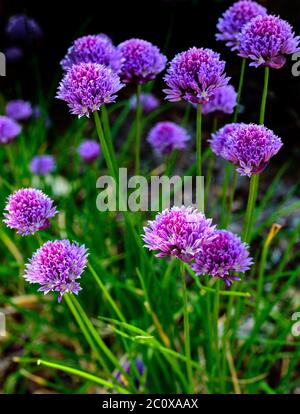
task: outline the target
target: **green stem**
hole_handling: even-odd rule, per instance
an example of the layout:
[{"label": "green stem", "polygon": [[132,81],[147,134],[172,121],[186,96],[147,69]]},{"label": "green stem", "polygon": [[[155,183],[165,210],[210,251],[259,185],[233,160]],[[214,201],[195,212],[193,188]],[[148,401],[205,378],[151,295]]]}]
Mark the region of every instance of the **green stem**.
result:
[{"label": "green stem", "polygon": [[111,383],[93,375],[85,372],[65,365],[59,364],[44,360],[39,359],[38,361],[37,359],[37,365],[42,365],[51,368],[57,369],[67,373],[76,375],[85,379],[85,380],[93,382],[102,386],[104,386],[110,389],[115,389],[122,394],[129,394],[130,392],[124,388],[119,385],[115,385]]},{"label": "green stem", "polygon": [[265,68],[264,80],[264,84],[262,98],[261,102],[260,115],[259,122],[260,124],[264,124],[265,120],[265,112],[267,96],[268,92],[269,74],[269,68],[267,65]]},{"label": "green stem", "polygon": [[101,147],[105,160],[109,170],[110,175],[118,182],[117,177],[117,173],[115,169],[113,161],[110,154],[109,148],[106,141],[103,130],[101,121],[98,112],[94,112],[94,116],[96,127],[97,132]]},{"label": "green stem", "polygon": [[201,104],[197,104],[196,115],[196,168],[197,176],[201,177],[202,173],[202,153],[201,155],[202,149],[201,150],[202,141],[201,143],[202,137],[201,138],[202,132],[202,119]]},{"label": "green stem", "polygon": [[250,181],[250,186],[247,207],[242,235],[242,239],[247,243],[249,243],[251,239],[251,232],[254,218],[254,214],[255,204],[257,196],[259,180],[259,174],[256,174],[251,176]]},{"label": "green stem", "polygon": [[105,136],[107,145],[110,155],[115,171],[117,171],[118,170],[117,163],[113,146],[112,136],[109,123],[109,119],[107,110],[105,105],[104,104],[101,108],[101,119],[103,126]]},{"label": "green stem", "polygon": [[171,154],[167,156],[165,161],[166,163],[166,168],[165,172],[166,176],[170,176],[174,168],[174,166],[176,162],[178,154],[178,151],[174,150]]},{"label": "green stem", "polygon": [[215,358],[216,375],[217,377],[218,375],[221,380],[222,374],[221,376],[220,361],[220,356],[219,341],[218,322],[219,318],[220,302],[220,280],[217,280],[216,287],[216,291],[214,297],[214,325],[215,353]]},{"label": "green stem", "polygon": [[180,262],[181,274],[182,278],[183,298],[183,302],[184,324],[184,332],[185,346],[185,350],[187,369],[187,374],[190,388],[189,391],[191,394],[193,391],[193,377],[191,359],[190,333],[189,316],[188,307],[187,292],[186,279],[185,266],[183,262]]},{"label": "green stem", "polygon": [[137,85],[136,98],[136,123],[135,150],[135,175],[139,175],[140,169],[140,157],[141,137],[141,85]]},{"label": "green stem", "polygon": [[110,294],[106,287],[90,263],[88,263],[88,267],[93,277],[103,293],[103,294],[116,314],[120,321],[125,322],[126,322],[126,320],[122,313],[113,299]]},{"label": "green stem", "polygon": [[233,205],[237,182],[238,176],[236,169],[235,169],[233,173],[232,183],[231,186],[229,198],[228,207],[228,213],[226,219],[225,226],[223,227],[227,228],[230,222],[231,218]]},{"label": "green stem", "polygon": [[[208,198],[208,196],[210,189],[212,178],[214,166],[215,157],[210,149],[208,156],[208,165],[205,183],[205,195],[204,200],[206,205],[206,201]],[[212,133],[215,133],[217,129],[218,125],[218,119],[216,115],[213,120]]]},{"label": "green stem", "polygon": [[228,196],[228,190],[232,169],[232,165],[227,161],[226,160],[225,171],[224,176],[222,184],[222,199],[221,204],[222,202],[221,213],[221,217],[220,219],[221,227],[224,227],[225,223],[227,210]]},{"label": "green stem", "polygon": [[244,80],[245,71],[246,65],[246,58],[243,58],[242,61],[241,66],[239,83],[237,97],[237,105],[236,105],[233,119],[233,123],[236,123],[237,121],[240,108],[240,104],[241,96]]},{"label": "green stem", "polygon": [[109,369],[98,350],[90,334],[81,317],[81,316],[75,307],[69,294],[65,294],[64,297],[65,300],[78,325],[87,342],[93,351],[97,358],[100,364],[104,369],[108,376],[110,376],[110,371]]}]

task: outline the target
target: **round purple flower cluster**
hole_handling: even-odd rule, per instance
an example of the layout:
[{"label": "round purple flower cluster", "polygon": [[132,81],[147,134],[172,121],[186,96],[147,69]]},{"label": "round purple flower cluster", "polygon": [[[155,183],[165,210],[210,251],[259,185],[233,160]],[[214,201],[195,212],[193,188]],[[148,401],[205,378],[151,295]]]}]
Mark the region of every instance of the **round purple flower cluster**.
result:
[{"label": "round purple flower cluster", "polygon": [[299,50],[300,37],[295,35],[290,24],[276,16],[267,15],[265,16],[257,16],[244,26],[238,38],[239,40],[239,55],[242,57],[248,58],[253,61],[249,65],[257,67],[262,65],[277,69],[281,68],[285,64],[286,60],[285,55],[293,54]]},{"label": "round purple flower cluster", "polygon": [[186,143],[190,138],[190,137],[185,129],[175,123],[171,122],[159,122],[151,129],[148,135],[147,139],[148,143],[152,146],[157,153],[163,155],[168,155],[175,150],[185,149]]},{"label": "round purple flower cluster", "polygon": [[9,143],[14,140],[16,136],[20,134],[22,129],[21,126],[12,119],[6,116],[0,116],[0,144],[5,144]]},{"label": "round purple flower cluster", "polygon": [[61,65],[64,70],[68,70],[72,65],[82,63],[95,63],[102,64],[109,67],[114,71],[118,72],[121,66],[121,55],[117,48],[114,46],[109,38],[102,35],[87,35],[75,40],[71,47],[68,50],[67,54],[61,62]]},{"label": "round purple flower cluster", "polygon": [[79,279],[87,263],[87,250],[84,245],[81,246],[76,243],[72,243],[68,240],[58,240],[47,242],[36,251],[26,266],[24,279],[30,283],[37,283],[42,286],[38,289],[45,294],[49,293],[50,291],[59,292],[59,296],[58,301],[60,302],[64,293],[69,292],[76,294],[81,290],[80,284],[75,280]]},{"label": "round purple flower cluster", "polygon": [[30,165],[30,169],[32,173],[37,175],[44,176],[51,172],[55,170],[56,165],[54,157],[50,155],[42,155],[40,156],[36,156],[31,160]]},{"label": "round purple flower cluster", "polygon": [[89,117],[89,114],[98,110],[102,105],[113,102],[117,96],[115,94],[123,87],[117,74],[106,66],[95,63],[82,63],[77,65],[73,65],[66,74],[60,83],[57,95],[57,98],[66,101],[72,113],[80,117],[85,115]]},{"label": "round purple flower cluster", "polygon": [[202,114],[208,114],[212,113],[217,112],[228,114],[232,114],[237,103],[237,93],[232,85],[226,85],[216,90],[213,98],[207,103],[202,106]]},{"label": "round purple flower cluster", "polygon": [[146,247],[150,250],[156,250],[160,252],[155,255],[159,257],[174,256],[186,262],[191,262],[201,250],[204,243],[214,237],[214,227],[211,219],[206,219],[204,215],[197,210],[190,207],[174,207],[169,210],[165,210],[157,215],[154,221],[148,221],[148,227],[144,227],[144,232],[143,239]]},{"label": "round purple flower cluster", "polygon": [[[151,112],[158,107],[159,107],[159,100],[153,95],[149,93],[146,93],[142,92],[140,96],[140,100],[142,111],[146,114],[150,113]],[[130,103],[130,107],[132,110],[136,110],[137,100],[137,99],[136,95],[132,95],[129,102]]]},{"label": "round purple flower cluster", "polygon": [[216,230],[214,239],[203,245],[203,247],[200,254],[196,256],[195,261],[192,265],[192,269],[199,275],[208,275],[221,278],[229,287],[234,280],[241,280],[237,273],[243,273],[248,270],[253,262],[249,254],[248,245],[242,242],[238,236],[226,230]]},{"label": "round purple flower cluster", "polygon": [[30,102],[29,102],[22,100],[13,100],[9,102],[8,102],[6,106],[6,115],[14,119],[19,121],[28,119],[32,116],[33,110]]},{"label": "round purple flower cluster", "polygon": [[26,235],[33,234],[40,230],[47,228],[50,224],[49,219],[53,217],[57,214],[57,210],[53,205],[53,201],[41,191],[33,188],[24,188],[18,190],[9,196],[5,207],[4,222],[8,227],[17,230],[17,234]]},{"label": "round purple flower cluster", "polygon": [[210,219],[206,219],[203,214],[192,208],[183,206],[182,208],[174,207],[169,210],[165,210],[157,215],[154,221],[148,221],[148,227],[144,227],[144,238],[145,246],[150,250],[155,250],[159,251],[156,257],[174,256],[183,261],[192,265],[192,269],[199,275],[206,274],[213,277],[220,277],[228,286],[235,280],[240,280],[239,276],[233,273],[243,273],[248,270],[252,262],[248,250],[248,245],[242,242],[240,238],[229,231],[217,230],[212,225]]},{"label": "round purple flower cluster", "polygon": [[271,157],[278,153],[283,144],[280,138],[274,134],[271,130],[262,125],[250,124],[242,124],[229,125],[227,130],[223,129],[221,132],[217,132],[213,137],[211,143],[213,151],[238,167],[237,170],[241,175],[250,176],[261,173],[266,167]]},{"label": "round purple flower cluster", "polygon": [[143,84],[155,78],[157,74],[164,70],[167,61],[166,57],[162,54],[158,48],[148,41],[133,38],[125,41],[118,46],[118,49],[122,56],[122,67],[120,73],[121,80],[125,83],[130,83]]},{"label": "round purple flower cluster", "polygon": [[38,23],[34,19],[30,18],[24,14],[19,14],[10,17],[5,30],[7,35],[11,40],[16,40],[29,41],[37,40],[41,38],[43,34],[42,30]]},{"label": "round purple flower cluster", "polygon": [[97,142],[93,140],[87,139],[81,143],[78,149],[78,152],[82,160],[86,162],[87,163],[91,163],[93,162],[99,157],[100,153],[100,146]]},{"label": "round purple flower cluster", "polygon": [[177,54],[171,62],[164,79],[168,87],[164,91],[167,95],[166,99],[173,102],[183,99],[194,104],[204,104],[213,99],[216,89],[227,85],[229,80],[224,73],[225,67],[225,62],[221,60],[219,54],[209,49],[193,47],[184,52]]},{"label": "round purple flower cluster", "polygon": [[225,157],[224,151],[225,145],[228,139],[232,134],[239,126],[240,124],[235,123],[231,123],[226,125],[213,134],[212,133],[212,138],[209,140],[212,151],[218,156],[222,156],[224,159]]},{"label": "round purple flower cluster", "polygon": [[216,35],[216,39],[221,41],[225,41],[227,46],[234,50],[238,49],[239,43],[239,34],[244,25],[250,21],[254,17],[267,14],[266,8],[251,0],[242,0],[236,2],[230,7],[225,12],[219,19],[217,24],[217,28],[219,32]]}]

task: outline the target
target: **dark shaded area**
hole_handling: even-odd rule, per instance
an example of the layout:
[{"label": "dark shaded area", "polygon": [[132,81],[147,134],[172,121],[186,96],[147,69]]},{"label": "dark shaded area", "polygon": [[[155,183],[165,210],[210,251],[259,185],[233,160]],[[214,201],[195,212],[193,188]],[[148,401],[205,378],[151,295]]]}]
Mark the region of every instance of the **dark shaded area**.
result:
[{"label": "dark shaded area", "polygon": [[[25,57],[22,63],[8,65],[8,77],[0,79],[7,97],[15,97],[17,93],[34,100],[33,95],[37,90],[36,67],[32,64],[37,56],[41,77],[40,81],[47,95],[55,89],[60,77],[59,61],[64,55],[72,40],[83,34],[102,32],[107,33],[117,43],[129,37],[140,37],[152,41],[166,51],[168,58],[172,58],[175,53],[186,49],[191,46],[199,46],[210,47],[220,52],[228,64],[227,70],[235,86],[238,81],[240,59],[225,48],[223,44],[215,41],[214,36],[217,19],[221,14],[234,1],[210,0],[156,0],[148,1],[142,0],[73,2],[62,1],[42,2],[9,0],[0,3],[1,19],[1,51],[10,44],[3,34],[5,24],[9,15],[24,12],[38,20],[45,33],[43,40],[37,45],[25,46]],[[291,75],[292,63],[290,59],[282,70],[271,70],[270,88],[267,112],[266,125],[271,124],[273,129],[284,138],[285,143],[289,145],[289,152],[299,156],[299,151],[294,144],[300,134],[299,103],[300,79]],[[247,69],[246,88],[242,99],[245,106],[245,120],[255,122],[257,119],[263,75],[263,69]],[[278,14],[292,24],[296,32],[300,33],[300,1],[265,0],[261,1],[273,14]],[[22,89],[17,86],[20,82]]]}]

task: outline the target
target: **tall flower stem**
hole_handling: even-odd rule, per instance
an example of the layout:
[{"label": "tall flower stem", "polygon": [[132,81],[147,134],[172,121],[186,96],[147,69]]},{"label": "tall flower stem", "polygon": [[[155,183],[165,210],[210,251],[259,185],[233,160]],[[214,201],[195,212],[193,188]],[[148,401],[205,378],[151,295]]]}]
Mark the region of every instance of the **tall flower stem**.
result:
[{"label": "tall flower stem", "polygon": [[263,125],[265,121],[265,112],[267,96],[268,92],[269,76],[269,68],[267,65],[265,68],[264,80],[264,84],[262,98],[261,103],[260,114],[259,123]]},{"label": "tall flower stem", "polygon": [[[206,177],[205,188],[205,201],[207,200],[209,192],[212,179],[212,175],[214,167],[214,161],[215,159],[213,154],[210,148],[209,149],[208,160],[208,164]],[[213,120],[212,133],[215,133],[217,129],[218,125],[218,119],[216,115]]]},{"label": "tall flower stem", "polygon": [[197,104],[196,113],[196,168],[197,176],[201,176],[202,174],[202,117],[201,104]]},{"label": "tall flower stem", "polygon": [[112,136],[109,123],[109,119],[107,110],[105,105],[104,104],[101,108],[101,119],[103,126],[105,136],[107,144],[108,149],[115,169],[117,172],[117,163],[113,146]]},{"label": "tall flower stem", "polygon": [[243,58],[242,61],[241,66],[239,83],[237,95],[237,105],[236,105],[233,119],[233,123],[236,123],[238,118],[238,116],[240,109],[240,103],[241,97],[244,81],[245,72],[246,64],[246,58]]},{"label": "tall flower stem", "polygon": [[141,85],[137,85],[136,96],[136,124],[135,126],[136,130],[135,143],[135,175],[139,175],[140,169],[140,158],[141,138]]},{"label": "tall flower stem", "polygon": [[242,236],[242,238],[245,242],[249,243],[251,239],[251,233],[254,217],[254,210],[257,196],[259,179],[259,175],[258,174],[254,175],[250,178],[250,184],[248,200],[245,219]]},{"label": "tall flower stem", "polygon": [[115,179],[117,183],[117,172],[115,169],[114,165],[109,149],[107,142],[105,138],[103,130],[102,125],[98,112],[94,112],[94,116],[96,127],[97,132],[103,154],[109,170],[110,175],[115,178]]},{"label": "tall flower stem", "polygon": [[[254,212],[258,190],[259,180],[259,173],[251,177],[250,181],[250,185],[248,201],[245,220],[243,231],[243,240],[249,243],[251,240],[251,233],[254,217]],[[267,96],[268,91],[269,75],[269,67],[265,66],[264,84],[262,96],[260,112],[259,123],[264,125],[265,119],[265,112]]]},{"label": "tall flower stem", "polygon": [[229,197],[228,208],[228,210],[224,227],[227,228],[230,222],[231,218],[233,205],[236,188],[237,183],[238,175],[237,171],[234,169],[231,185]]},{"label": "tall flower stem", "polygon": [[186,275],[184,262],[180,261],[180,268],[182,280],[183,298],[183,302],[184,324],[184,334],[185,346],[185,350],[187,369],[187,373],[189,385],[189,392],[192,393],[193,391],[193,378],[192,367],[191,356],[190,333],[189,315],[188,308],[187,291],[186,280]]}]

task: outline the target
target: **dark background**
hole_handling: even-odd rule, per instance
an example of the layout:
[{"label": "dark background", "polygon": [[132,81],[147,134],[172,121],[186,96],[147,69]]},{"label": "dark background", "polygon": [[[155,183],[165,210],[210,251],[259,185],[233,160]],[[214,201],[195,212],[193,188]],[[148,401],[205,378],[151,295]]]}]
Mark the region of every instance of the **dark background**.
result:
[{"label": "dark background", "polygon": [[[15,98],[17,85],[22,84],[22,97],[33,100],[36,81],[31,64],[32,56],[37,56],[43,89],[46,97],[53,93],[51,84],[54,89],[61,76],[59,62],[74,39],[84,34],[92,34],[102,32],[108,34],[116,44],[130,37],[140,37],[157,44],[167,55],[170,60],[175,54],[192,46],[199,46],[209,47],[221,53],[223,58],[228,62],[227,71],[232,78],[232,83],[236,86],[238,82],[240,60],[221,43],[215,41],[216,23],[219,16],[234,1],[220,0],[129,0],[117,1],[113,0],[83,1],[19,1],[9,0],[0,2],[1,22],[0,46],[1,50],[10,45],[4,33],[4,28],[9,15],[24,12],[38,21],[44,32],[44,39],[35,47],[25,47],[25,57],[21,63],[8,65],[8,77],[0,79],[6,97]],[[293,77],[291,73],[292,62],[289,58],[284,68],[280,70],[271,70],[270,84],[266,120],[266,125],[271,127],[284,139],[285,145],[284,156],[300,157],[300,122],[299,113],[300,77]],[[245,110],[244,120],[256,122],[260,99],[263,76],[263,69],[248,68],[246,75],[246,83],[242,99]],[[291,23],[296,33],[300,35],[300,0],[262,0],[258,1],[267,7],[270,13],[277,14]],[[61,108],[59,102],[53,100],[53,105]]]}]

